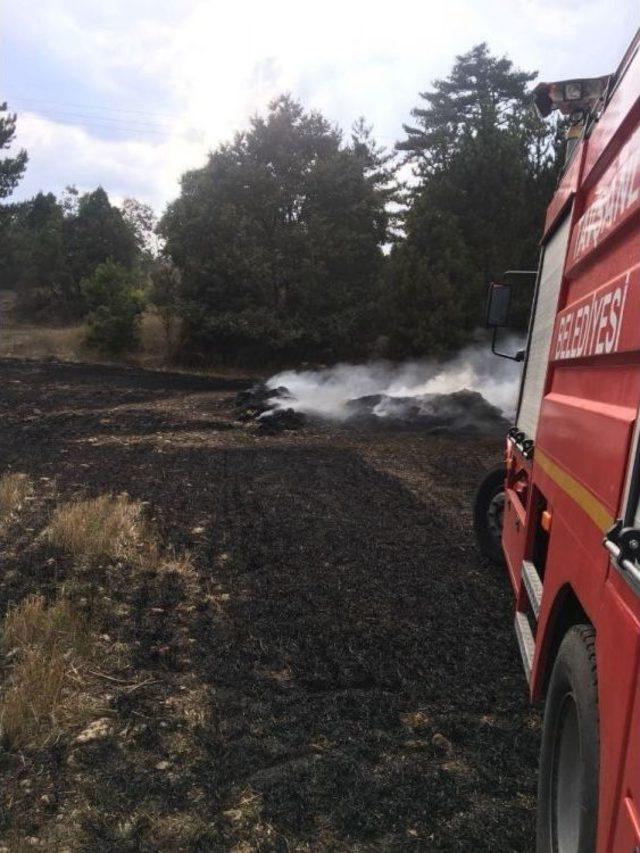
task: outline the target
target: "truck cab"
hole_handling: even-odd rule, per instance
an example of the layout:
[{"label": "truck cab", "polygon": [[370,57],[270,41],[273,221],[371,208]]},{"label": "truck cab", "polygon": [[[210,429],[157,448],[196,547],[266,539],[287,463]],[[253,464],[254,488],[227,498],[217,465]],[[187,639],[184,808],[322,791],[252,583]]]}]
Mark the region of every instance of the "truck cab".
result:
[{"label": "truck cab", "polygon": [[[550,111],[556,103],[571,117],[572,138],[567,162],[546,216],[515,424],[506,439],[504,468],[480,487],[476,507],[476,527],[486,555],[504,562],[515,595],[514,626],[532,699],[545,705],[540,763],[537,842],[539,852],[640,851],[640,241],[640,33],[636,36],[615,73],[597,81],[566,81],[537,89],[537,96]],[[489,319],[495,327],[505,321],[505,283],[490,292]],[[571,113],[572,101],[587,104]]]}]

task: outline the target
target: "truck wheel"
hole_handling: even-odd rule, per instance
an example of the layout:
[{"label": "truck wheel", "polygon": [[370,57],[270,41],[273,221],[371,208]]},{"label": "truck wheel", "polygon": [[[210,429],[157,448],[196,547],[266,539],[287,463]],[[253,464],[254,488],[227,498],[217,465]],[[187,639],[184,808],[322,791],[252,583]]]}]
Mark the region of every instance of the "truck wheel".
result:
[{"label": "truck wheel", "polygon": [[489,471],[481,482],[476,493],[474,504],[474,525],[476,538],[481,553],[494,564],[503,566],[505,562],[501,541],[505,498],[505,466],[500,464]]},{"label": "truck wheel", "polygon": [[595,631],[588,625],[578,625],[569,629],[561,644],[552,670],[545,706],[539,773],[538,798],[537,853],[593,853],[596,848],[599,760],[599,738],[595,644]]}]

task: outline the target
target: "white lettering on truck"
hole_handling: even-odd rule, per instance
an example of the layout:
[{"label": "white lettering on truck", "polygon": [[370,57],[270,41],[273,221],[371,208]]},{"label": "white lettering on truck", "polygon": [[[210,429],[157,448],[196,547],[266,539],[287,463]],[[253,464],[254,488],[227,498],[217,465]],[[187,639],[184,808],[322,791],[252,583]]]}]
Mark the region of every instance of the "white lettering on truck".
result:
[{"label": "white lettering on truck", "polygon": [[594,355],[609,354],[618,350],[626,297],[629,285],[629,275],[627,274],[625,281],[613,289],[599,295],[595,291],[590,303],[585,303],[561,316],[557,327],[554,360],[572,359]]},{"label": "white lettering on truck", "polygon": [[577,225],[578,235],[573,252],[573,259],[577,260],[599,244],[601,240],[623,217],[640,196],[640,188],[637,183],[640,172],[640,152],[635,134],[611,165],[600,185],[596,190],[595,197],[582,216]]}]

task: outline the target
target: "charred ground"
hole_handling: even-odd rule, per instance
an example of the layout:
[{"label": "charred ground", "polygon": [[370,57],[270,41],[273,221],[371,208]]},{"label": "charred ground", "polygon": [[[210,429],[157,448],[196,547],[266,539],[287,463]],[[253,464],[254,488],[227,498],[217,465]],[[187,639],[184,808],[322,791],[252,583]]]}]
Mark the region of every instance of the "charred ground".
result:
[{"label": "charred ground", "polygon": [[[349,849],[532,850],[539,720],[529,707],[511,628],[512,601],[506,576],[480,562],[473,545],[468,505],[476,481],[501,452],[499,442],[488,439],[316,427],[269,436],[234,420],[233,400],[242,383],[221,379],[77,365],[1,362],[0,468],[28,473],[35,485],[34,495],[18,519],[0,532],[3,571],[0,580],[0,611],[35,591],[52,598],[63,586],[98,634],[105,664],[94,683],[109,725],[101,737],[80,744],[73,729],[44,748],[0,752],[3,782],[0,836],[6,847],[93,851]],[[165,549],[191,553],[196,576],[143,571],[119,562],[81,571],[48,550],[40,535],[56,505],[77,496],[125,492],[144,503],[147,519]]]}]

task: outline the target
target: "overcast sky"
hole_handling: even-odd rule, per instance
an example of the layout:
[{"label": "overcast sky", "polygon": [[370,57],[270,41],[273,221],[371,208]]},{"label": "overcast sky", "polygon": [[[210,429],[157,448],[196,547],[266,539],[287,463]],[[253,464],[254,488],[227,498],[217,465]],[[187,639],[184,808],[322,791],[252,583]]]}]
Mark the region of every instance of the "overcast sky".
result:
[{"label": "overcast sky", "polygon": [[544,81],[612,72],[640,23],[639,0],[404,0],[395,4],[373,0],[325,0],[318,2],[279,0],[105,0],[35,0],[2,4],[0,94],[19,115],[18,142],[29,150],[29,169],[14,198],[26,198],[41,189],[58,193],[71,182],[83,190],[102,184],[116,201],[128,195],[152,204],[158,212],[177,194],[180,173],[205,161],[206,153],[239,129],[275,95],[287,90],[347,130],[360,114],[373,124],[378,140],[390,146],[400,137],[411,108],[434,78],[446,76],[456,55],[485,40],[494,53],[507,54],[520,69],[537,70]]}]

